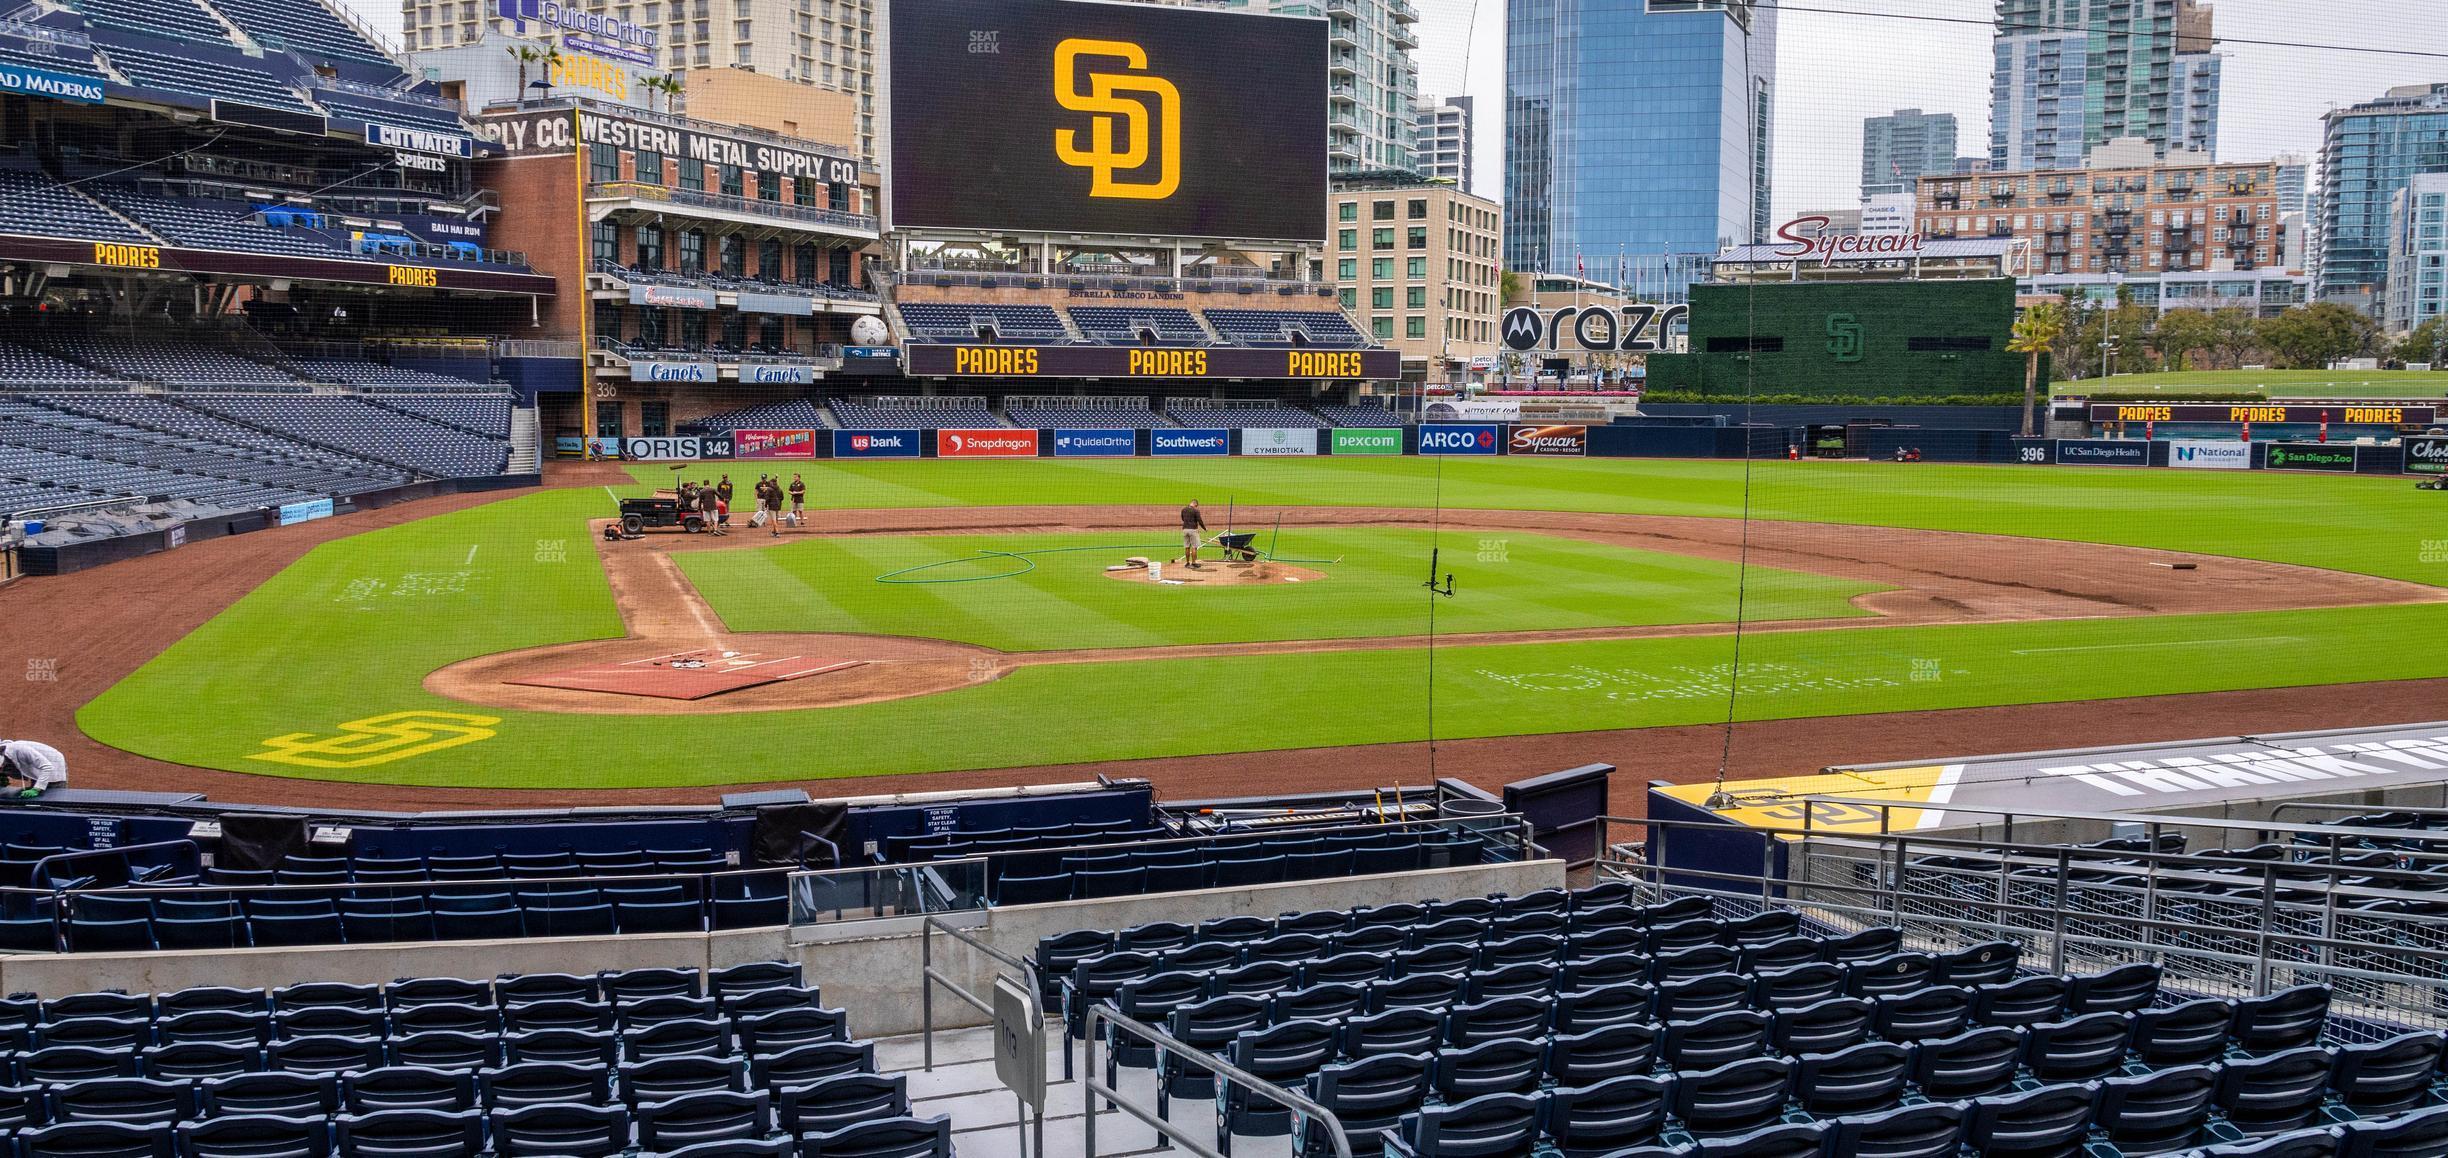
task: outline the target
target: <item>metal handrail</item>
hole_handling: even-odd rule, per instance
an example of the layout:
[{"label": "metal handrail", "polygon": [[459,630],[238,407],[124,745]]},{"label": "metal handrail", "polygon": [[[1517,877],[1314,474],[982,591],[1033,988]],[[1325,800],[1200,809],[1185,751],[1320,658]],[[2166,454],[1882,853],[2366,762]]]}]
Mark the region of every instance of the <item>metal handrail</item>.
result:
[{"label": "metal handrail", "polygon": [[1100,1024],[1110,1024],[1264,1099],[1284,1105],[1289,1111],[1323,1126],[1337,1158],[1353,1158],[1347,1131],[1334,1113],[1304,1095],[1265,1080],[1155,1028],[1124,1015],[1108,1004],[1093,1004],[1086,1012],[1087,1039],[1081,1077],[1084,1092],[1084,1158],[1097,1158],[1095,1100],[1102,1094],[1109,1106],[1126,1113],[1202,1158],[1226,1158],[1222,1153],[1159,1116],[1121,1099],[1119,1089],[1099,1081],[1096,1053]]},{"label": "metal handrail", "polygon": [[934,988],[940,985],[970,1007],[991,1017],[994,1011],[990,1004],[937,969],[933,963],[933,934],[939,930],[995,961],[1018,970],[1020,979],[1035,992],[1041,992],[1039,974],[1033,962],[1006,953],[947,923],[940,917],[930,914],[923,919],[921,931],[922,986],[921,1004],[922,1024],[922,1069],[931,1073],[934,1067],[934,1033],[933,1000]]}]

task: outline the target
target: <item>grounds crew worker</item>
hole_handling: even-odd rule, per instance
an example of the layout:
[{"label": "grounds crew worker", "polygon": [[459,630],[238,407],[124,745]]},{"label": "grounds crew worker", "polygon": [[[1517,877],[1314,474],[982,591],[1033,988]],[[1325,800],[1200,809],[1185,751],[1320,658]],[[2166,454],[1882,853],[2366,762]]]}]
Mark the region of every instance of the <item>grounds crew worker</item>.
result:
[{"label": "grounds crew worker", "polygon": [[1205,526],[1197,500],[1193,499],[1180,511],[1180,518],[1186,565],[1192,569],[1200,569],[1198,561],[1200,547]]},{"label": "grounds crew worker", "polygon": [[800,526],[804,519],[804,505],[806,493],[806,486],[801,475],[795,471],[788,490],[790,504],[789,521],[795,528]]},{"label": "grounds crew worker", "polygon": [[726,473],[721,475],[715,489],[720,503],[718,518],[720,523],[727,525],[729,512],[734,494],[734,486]]},{"label": "grounds crew worker", "polygon": [[57,749],[46,744],[28,740],[0,740],[0,786],[11,785],[23,780],[30,785],[19,794],[24,798],[38,798],[51,787],[65,785],[67,781],[66,762],[63,754]]}]

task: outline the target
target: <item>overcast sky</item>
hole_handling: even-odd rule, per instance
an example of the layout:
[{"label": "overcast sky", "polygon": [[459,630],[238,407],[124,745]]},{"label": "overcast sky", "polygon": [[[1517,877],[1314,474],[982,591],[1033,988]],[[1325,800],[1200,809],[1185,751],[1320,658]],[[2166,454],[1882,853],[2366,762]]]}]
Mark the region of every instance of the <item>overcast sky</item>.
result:
[{"label": "overcast sky", "polygon": [[[1789,0],[1780,15],[1778,99],[1774,173],[1776,211],[1781,219],[1799,211],[1849,207],[1858,200],[1860,131],[1863,118],[1909,107],[1958,115],[1961,152],[1986,153],[1992,0]],[[2263,160],[2288,151],[2316,157],[2323,111],[2378,96],[2391,85],[2448,80],[2448,0],[2215,0],[2215,28],[2221,38],[2344,46],[2342,50],[2222,42],[2225,64],[2220,160]],[[1477,98],[1477,192],[1501,200],[1504,0],[1415,0],[1423,13],[1418,56],[1424,95],[1468,95]],[[401,23],[397,0],[343,0],[394,37]],[[1622,5],[1642,0],[1583,0]]]},{"label": "overcast sky", "polygon": [[[1907,107],[1957,114],[1963,153],[1986,153],[1992,5],[1988,0],[1796,0],[1780,14],[1778,99],[1774,173],[1776,213],[1854,206],[1858,198],[1860,133],[1862,119]],[[2376,97],[2392,85],[2448,80],[2448,0],[2217,0],[2214,29],[2223,38],[2343,45],[2363,51],[2337,51],[2227,43],[2219,159],[2262,160],[2287,151],[2316,156],[2324,110]],[[1422,10],[1420,61],[1423,91],[1440,96],[1466,92],[1479,98],[1477,166],[1482,194],[1500,197],[1503,83],[1503,0],[1417,0]],[[2428,56],[2380,52],[2390,46],[2428,51]],[[1584,0],[1620,4],[1640,0]]]}]

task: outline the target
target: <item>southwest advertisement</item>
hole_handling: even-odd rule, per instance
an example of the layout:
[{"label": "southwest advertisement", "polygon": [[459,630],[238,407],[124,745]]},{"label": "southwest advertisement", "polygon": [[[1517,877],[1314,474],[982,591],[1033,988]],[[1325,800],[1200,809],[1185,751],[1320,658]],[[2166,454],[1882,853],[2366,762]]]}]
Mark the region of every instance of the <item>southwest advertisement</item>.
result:
[{"label": "southwest advertisement", "polygon": [[980,429],[976,430],[937,430],[936,435],[936,450],[938,458],[1025,457],[1034,457],[1039,453],[1040,431],[1032,429]]},{"label": "southwest advertisement", "polygon": [[1187,428],[1183,429],[1156,429],[1149,432],[1151,454],[1155,456],[1221,456],[1230,454],[1231,444],[1230,431],[1222,429]]},{"label": "southwest advertisement", "polygon": [[2252,456],[2250,444],[2237,441],[2202,441],[2174,440],[2169,443],[2168,465],[2173,468],[2188,469],[2250,470]]},{"label": "southwest advertisement", "polygon": [[1287,147],[1286,142],[1312,143],[1327,117],[1328,21],[1156,5],[1075,3],[1068,0],[901,0],[890,6],[891,228],[951,228],[1323,242],[1327,159],[1323,149]]}]

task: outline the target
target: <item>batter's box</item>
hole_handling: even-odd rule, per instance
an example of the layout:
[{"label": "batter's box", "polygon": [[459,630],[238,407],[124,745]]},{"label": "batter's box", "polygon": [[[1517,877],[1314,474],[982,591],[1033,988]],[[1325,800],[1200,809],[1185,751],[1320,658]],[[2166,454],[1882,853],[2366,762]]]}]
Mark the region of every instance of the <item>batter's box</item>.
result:
[{"label": "batter's box", "polygon": [[833,673],[861,666],[865,661],[806,656],[697,649],[617,662],[599,663],[507,681],[513,684],[680,700],[697,700],[751,687]]}]

